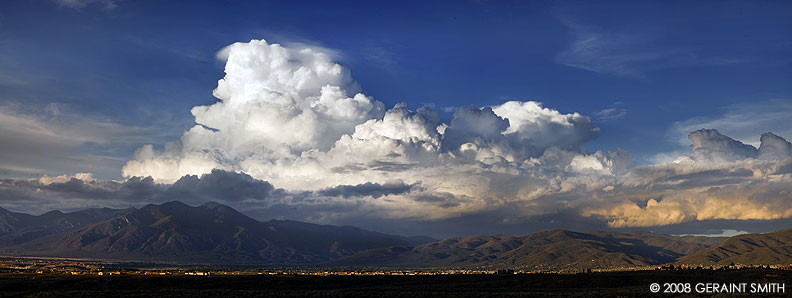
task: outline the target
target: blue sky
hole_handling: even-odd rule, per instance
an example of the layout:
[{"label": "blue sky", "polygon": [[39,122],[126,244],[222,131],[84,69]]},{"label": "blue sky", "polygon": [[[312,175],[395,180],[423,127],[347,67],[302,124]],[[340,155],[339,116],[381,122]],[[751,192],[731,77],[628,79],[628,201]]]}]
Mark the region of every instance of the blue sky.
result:
[{"label": "blue sky", "polygon": [[[764,231],[789,224],[789,170],[792,146],[781,138],[792,139],[792,3],[785,1],[431,1],[344,1],[241,1],[231,4],[219,1],[13,0],[0,3],[0,176],[0,201],[33,212],[101,206],[123,207],[166,198],[160,194],[126,193],[146,183],[159,183],[148,191],[163,189],[185,175],[196,175],[213,184],[214,168],[238,172],[229,179],[263,192],[225,202],[259,218],[284,218],[334,224],[352,224],[395,233],[414,234],[433,222],[434,235],[460,235],[470,228],[482,233],[550,228],[660,228],[683,233],[709,233],[721,229]],[[325,90],[275,82],[283,76],[340,89],[323,103],[316,100]],[[302,66],[314,75],[336,62],[351,73],[354,84],[335,74],[322,78],[306,76],[296,69]],[[77,191],[54,187],[73,179],[85,182],[88,188]],[[762,211],[743,213],[713,206],[734,206]],[[229,87],[212,96],[221,78]],[[275,103],[293,99],[304,102],[286,107]],[[418,108],[425,106],[437,110],[439,118]],[[129,179],[150,174],[153,181]],[[369,97],[353,97],[358,90]]]},{"label": "blue sky", "polygon": [[[311,44],[334,50],[340,63],[349,67],[366,94],[390,106],[402,100],[415,107],[426,104],[441,110],[446,107],[495,105],[506,100],[535,100],[563,112],[577,112],[591,117],[601,129],[599,137],[586,145],[589,150],[626,148],[643,164],[659,153],[685,149],[674,138],[673,123],[697,117],[721,118],[732,105],[792,99],[792,25],[789,2],[705,1],[611,1],[594,5],[586,2],[548,1],[511,2],[487,1],[421,3],[348,2],[342,5],[322,2],[252,2],[233,5],[215,2],[115,1],[111,8],[103,1],[74,1],[75,5],[43,1],[5,1],[0,12],[0,99],[30,105],[61,104],[73,112],[109,118],[124,125],[159,126],[175,137],[191,125],[190,106],[214,102],[211,91],[222,74],[223,62],[215,59],[216,52],[232,42],[263,38],[271,42]],[[136,145],[125,148],[103,148],[102,155],[130,156]],[[757,141],[764,128],[737,136]],[[597,118],[597,111],[615,109]],[[108,171],[102,173],[110,177],[120,177]],[[155,143],[165,139],[152,137]]]}]

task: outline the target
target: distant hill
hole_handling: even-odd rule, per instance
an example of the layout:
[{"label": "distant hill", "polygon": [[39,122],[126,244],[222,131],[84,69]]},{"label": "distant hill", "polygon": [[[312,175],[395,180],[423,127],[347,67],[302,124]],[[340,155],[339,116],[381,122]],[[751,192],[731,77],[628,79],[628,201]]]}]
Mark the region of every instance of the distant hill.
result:
[{"label": "distant hill", "polygon": [[677,263],[683,264],[720,265],[727,265],[732,263],[739,264],[792,264],[792,229],[788,229],[762,234],[744,234],[731,237],[720,243],[711,247],[695,252],[680,259]]},{"label": "distant hill", "polygon": [[[389,235],[356,228],[320,225],[290,221],[273,220],[266,222],[259,222],[227,206],[216,203],[209,203],[195,207],[174,201],[158,205],[148,205],[139,209],[132,209],[122,212],[118,210],[83,210],[83,220],[72,219],[64,220],[64,213],[52,212],[36,217],[18,213],[8,215],[8,232],[0,236],[0,240],[7,239],[0,249],[6,253],[39,256],[50,256],[209,263],[295,264],[320,262],[370,249],[393,246],[413,245],[435,240],[427,237],[406,237]],[[29,227],[48,227],[33,230],[47,232],[29,233]],[[53,227],[52,222],[63,224]]]},{"label": "distant hill", "polygon": [[685,255],[712,245],[723,239],[687,236],[681,237],[643,232],[627,233],[599,232],[582,233],[560,230],[538,232],[522,236],[476,236],[453,238],[411,247],[395,247],[375,249],[333,261],[334,264],[373,266],[493,268],[550,269],[581,268],[612,268],[657,265],[672,262]]}]

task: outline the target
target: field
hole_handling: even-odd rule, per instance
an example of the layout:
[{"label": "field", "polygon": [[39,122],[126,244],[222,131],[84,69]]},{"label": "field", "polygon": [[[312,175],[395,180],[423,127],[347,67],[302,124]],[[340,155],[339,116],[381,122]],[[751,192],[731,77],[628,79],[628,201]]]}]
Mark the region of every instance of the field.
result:
[{"label": "field", "polygon": [[[669,294],[652,294],[648,288],[651,283],[750,283],[777,283],[792,284],[792,272],[788,271],[751,269],[753,270],[715,270],[607,272],[580,274],[463,275],[397,276],[317,276],[295,275],[195,276],[176,275],[169,276],[120,275],[116,276],[17,273],[0,275],[0,297],[556,297],[563,296],[594,297],[617,296],[632,297],[645,295],[656,296],[669,296]],[[697,294],[693,290],[690,296],[725,297],[748,297],[756,294]],[[766,295],[779,296],[784,294]]]}]

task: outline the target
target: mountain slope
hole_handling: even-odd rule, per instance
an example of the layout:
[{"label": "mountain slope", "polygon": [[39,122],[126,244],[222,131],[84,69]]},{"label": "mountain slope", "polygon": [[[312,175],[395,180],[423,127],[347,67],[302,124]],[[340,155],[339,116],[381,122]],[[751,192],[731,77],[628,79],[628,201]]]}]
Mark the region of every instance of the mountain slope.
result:
[{"label": "mountain slope", "polygon": [[23,243],[37,238],[62,232],[75,230],[99,222],[128,211],[121,209],[99,208],[87,209],[75,212],[65,213],[58,211],[51,211],[38,216],[33,216],[28,214],[12,212],[0,208],[0,245],[9,245]]},{"label": "mountain slope", "polygon": [[712,237],[690,236],[674,236],[665,234],[661,234],[642,231],[624,232],[591,231],[590,234],[601,237],[612,238],[618,238],[638,240],[650,247],[662,248],[661,253],[667,253],[669,257],[676,259],[682,256],[687,255],[705,248],[720,243],[728,237]]},{"label": "mountain slope", "polygon": [[9,248],[30,255],[80,257],[96,257],[118,259],[215,263],[248,263],[285,264],[316,263],[374,248],[422,243],[420,239],[389,235],[350,227],[325,226],[291,221],[279,221],[259,222],[227,206],[215,203],[209,203],[194,207],[176,201],[157,205],[149,205],[79,229],[37,238]]},{"label": "mountain slope", "polygon": [[739,264],[792,264],[792,229],[784,230],[762,234],[744,234],[731,237],[716,245],[691,254],[680,259],[677,263],[683,264],[720,265],[727,265],[732,263]]},{"label": "mountain slope", "polygon": [[0,208],[0,234],[10,233],[14,232],[20,228],[27,226],[31,224],[35,217],[31,215],[23,213],[14,212],[7,210],[3,208]]},{"label": "mountain slope", "polygon": [[582,233],[560,230],[538,232],[522,236],[477,236],[453,238],[412,247],[396,247],[371,250],[334,261],[333,264],[346,265],[364,265],[426,267],[499,268],[544,269],[589,268],[611,268],[656,265],[671,262],[688,253],[707,247],[717,240],[700,237],[680,237],[642,232],[634,233],[624,233],[602,232]]}]

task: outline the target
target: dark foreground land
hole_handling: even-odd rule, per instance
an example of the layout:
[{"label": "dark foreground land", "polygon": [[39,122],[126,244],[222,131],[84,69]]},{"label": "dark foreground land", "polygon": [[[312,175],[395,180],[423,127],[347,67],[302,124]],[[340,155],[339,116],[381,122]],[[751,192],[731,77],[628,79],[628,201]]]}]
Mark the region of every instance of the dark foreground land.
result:
[{"label": "dark foreground land", "polygon": [[[784,283],[787,287],[792,286],[792,271],[753,270],[720,271],[695,270],[683,271],[657,271],[613,272],[580,274],[463,275],[403,276],[315,276],[295,275],[201,276],[153,276],[129,275],[109,276],[46,274],[0,274],[0,297],[538,297],[576,296],[581,297],[596,297],[615,296],[632,297],[649,295],[658,297],[672,294],[652,294],[649,290],[650,283],[744,283]],[[730,297],[753,297],[757,294],[696,294],[695,290],[685,296]],[[766,294],[762,296],[788,296],[790,292],[787,288],[785,294]]]}]

